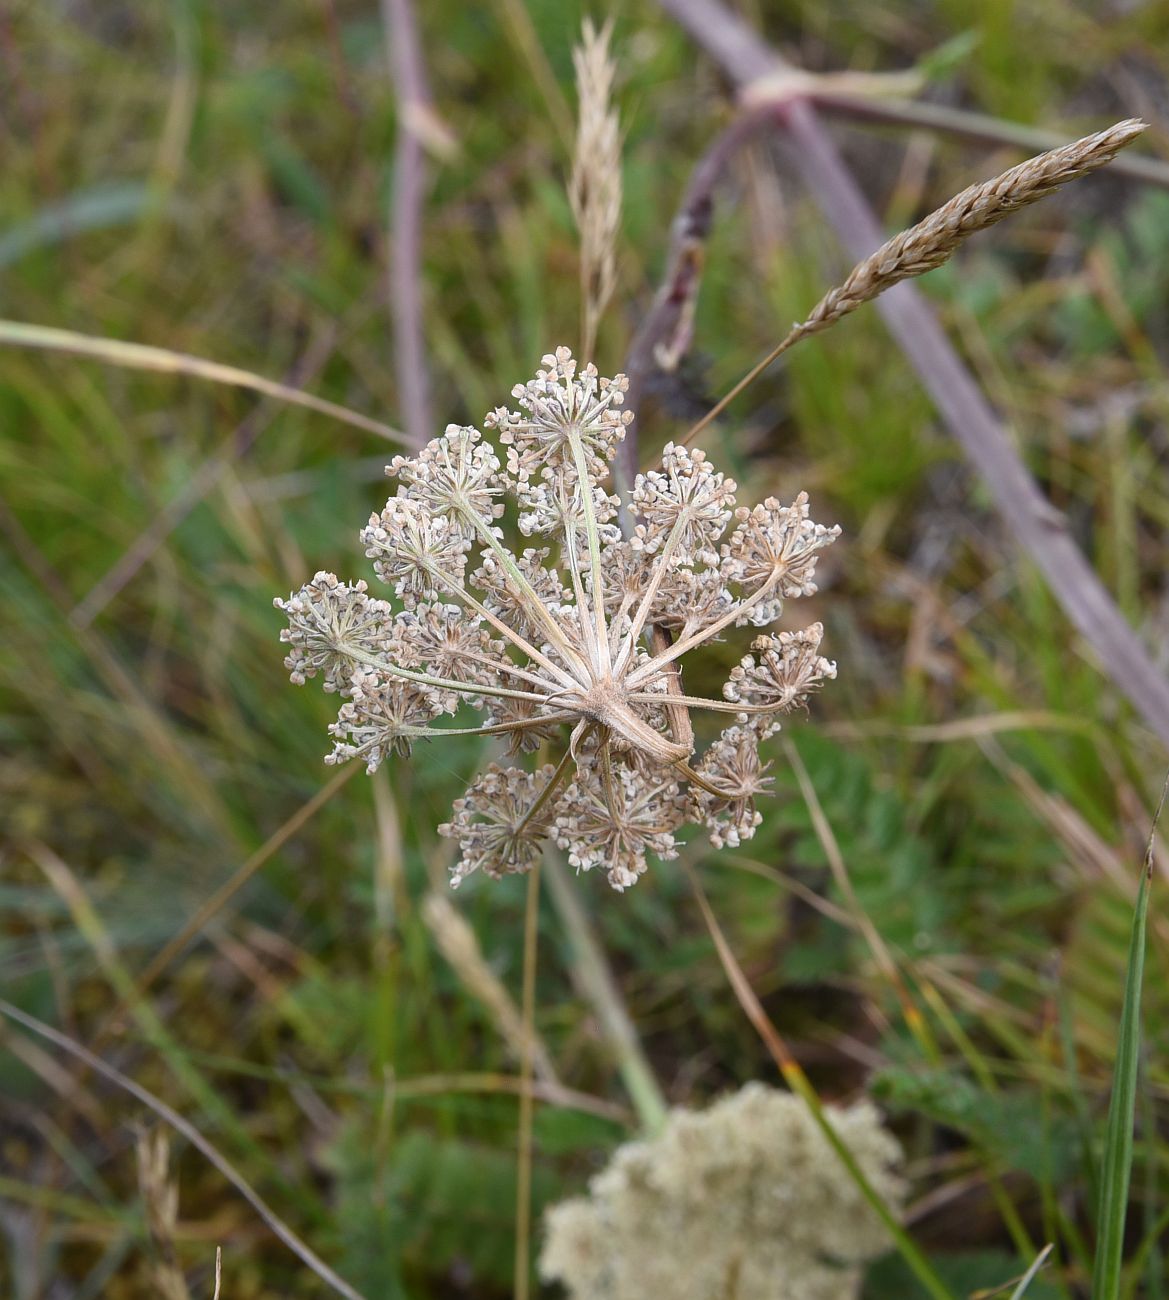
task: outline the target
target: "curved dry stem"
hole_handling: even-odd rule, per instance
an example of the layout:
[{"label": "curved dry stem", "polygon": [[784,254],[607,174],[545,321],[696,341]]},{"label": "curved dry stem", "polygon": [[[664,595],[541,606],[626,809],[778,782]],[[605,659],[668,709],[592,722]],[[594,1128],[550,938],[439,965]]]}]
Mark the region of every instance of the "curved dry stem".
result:
[{"label": "curved dry stem", "polygon": [[292,387],[238,368],[162,348],[81,334],[72,331],[8,320],[0,320],[0,344],[75,354],[123,367],[172,375],[180,374],[253,391],[318,412],[391,441],[411,446],[420,446],[421,442],[390,426],[342,406]]},{"label": "curved dry stem", "polygon": [[696,709],[739,714],[764,714],[778,712],[775,707],[764,705],[753,705],[680,694],[665,695],[652,692],[632,692],[626,697],[630,702],[662,705],[668,703],[673,703]]}]

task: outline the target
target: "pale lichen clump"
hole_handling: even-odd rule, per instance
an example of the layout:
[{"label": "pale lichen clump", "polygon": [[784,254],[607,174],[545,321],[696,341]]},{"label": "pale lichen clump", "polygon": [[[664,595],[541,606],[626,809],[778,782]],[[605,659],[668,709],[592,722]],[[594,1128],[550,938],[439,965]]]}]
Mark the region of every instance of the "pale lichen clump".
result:
[{"label": "pale lichen clump", "polygon": [[[681,658],[734,627],[764,628],[779,618],[784,600],[813,594],[818,554],[840,531],[812,522],[805,493],[786,506],[771,498],[752,509],[734,506],[736,486],[698,451],[668,443],[659,468],[638,476],[627,502],[635,524],[626,538],[617,523],[621,501],[606,490],[609,467],[633,415],[623,409],[626,379],[605,379],[560,347],[529,382],[512,389],[519,411],[498,407],[483,423],[498,434],[502,454],[473,427],[452,425],[414,457],[397,457],[387,469],[399,488],[360,535],[378,578],[394,589],[396,605],[322,572],[278,606],[288,617],[286,662],[295,683],[317,675],[343,696],[328,762],[361,759],[372,773],[389,753],[408,754],[415,740],[450,734],[501,735],[513,756],[543,750],[555,761],[537,770],[495,765],[472,784],[441,832],[460,844],[453,884],[477,870],[493,877],[530,870],[548,839],[565,849],[577,869],[601,868],[618,891],[634,883],[645,870],[648,856],[675,857],[677,832],[687,821],[705,825],[716,848],[749,840],[760,820],[755,801],[771,784],[757,746],[836,669],[820,652],[821,625],[758,636],[716,700],[690,696],[682,688]],[[731,725],[696,758],[691,710],[728,714]],[[499,527],[511,500],[520,532],[543,543],[514,554]],[[434,725],[464,707],[484,714],[482,725],[455,728]]]},{"label": "pale lichen clump", "polygon": [[[547,1211],[540,1271],[544,1279],[562,1281],[571,1300],[642,1300],[646,1297],[697,1300],[734,1295],[739,1300],[848,1300],[859,1293],[863,1264],[889,1248],[887,1232],[800,1099],[755,1082],[703,1112],[673,1111],[659,1137],[621,1146],[606,1169],[591,1180],[588,1196],[563,1202]],[[897,1212],[905,1192],[897,1171],[902,1151],[871,1104],[864,1102],[845,1109],[825,1107],[827,1118],[885,1204]]]}]

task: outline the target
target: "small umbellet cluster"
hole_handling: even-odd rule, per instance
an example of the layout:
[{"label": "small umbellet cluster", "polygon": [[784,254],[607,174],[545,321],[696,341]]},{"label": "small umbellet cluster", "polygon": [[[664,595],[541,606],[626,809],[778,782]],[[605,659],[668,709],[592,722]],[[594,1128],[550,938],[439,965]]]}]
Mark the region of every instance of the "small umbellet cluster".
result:
[{"label": "small umbellet cluster", "polygon": [[[609,467],[633,414],[623,410],[625,378],[605,379],[560,347],[529,382],[512,389],[519,411],[498,407],[483,423],[498,435],[498,449],[477,428],[451,425],[414,457],[395,457],[387,471],[399,488],[360,534],[377,576],[398,598],[393,603],[323,571],[278,606],[288,617],[286,663],[296,684],[315,676],[342,698],[329,763],[361,758],[372,773],[389,753],[408,754],[415,739],[467,733],[505,737],[513,757],[542,751],[554,760],[538,768],[493,764],[472,783],[441,830],[461,847],[452,884],[478,870],[493,878],[530,869],[551,839],[578,869],[602,868],[614,889],[626,889],[646,870],[647,856],[676,857],[676,834],[685,822],[702,823],[718,848],[748,840],[760,821],[755,802],[771,785],[758,745],[836,669],[819,651],[822,626],[758,635],[715,701],[685,694],[681,672],[683,656],[734,627],[766,628],[779,617],[784,600],[812,594],[818,554],[840,531],[811,521],[807,497],[735,509],[735,483],[714,469],[701,451],[668,443],[658,469],[639,474],[626,504],[634,525],[626,537],[617,523],[621,500],[606,490]],[[730,725],[697,757],[690,710],[729,714]],[[499,525],[512,501],[519,531],[540,543],[513,553]],[[484,715],[481,725],[457,728],[435,724],[465,707]]]}]

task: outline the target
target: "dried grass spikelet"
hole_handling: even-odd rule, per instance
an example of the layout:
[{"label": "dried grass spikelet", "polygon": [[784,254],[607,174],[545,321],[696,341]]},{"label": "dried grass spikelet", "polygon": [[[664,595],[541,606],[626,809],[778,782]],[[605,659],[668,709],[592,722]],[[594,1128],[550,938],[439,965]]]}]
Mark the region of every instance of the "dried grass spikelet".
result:
[{"label": "dried grass spikelet", "polygon": [[136,1147],[139,1185],[145,1208],[148,1226],[155,1253],[152,1270],[153,1282],[160,1300],[190,1300],[189,1292],[177,1258],[174,1240],[178,1211],[178,1186],[169,1176],[169,1141],[165,1130],[159,1129],[152,1132],[144,1131],[138,1135]]},{"label": "dried grass spikelet", "polygon": [[855,266],[844,282],[827,293],[803,321],[797,325],[680,439],[688,446],[745,388],[795,343],[826,328],[903,280],[921,275],[942,265],[967,238],[1046,196],[1070,182],[1104,166],[1148,128],[1140,119],[1126,119],[1107,129],[1036,156],[987,181],[967,187],[911,228],[896,235]]},{"label": "dried grass spikelet", "polygon": [[616,246],[622,206],[620,123],[611,98],[616,69],[610,53],[611,18],[598,31],[588,17],[583,21],[581,42],[573,51],[578,97],[578,122],[569,197],[580,236],[583,354],[593,353],[598,323],[616,287]]},{"label": "dried grass spikelet", "polygon": [[[513,1054],[521,1060],[525,1056],[525,1040],[529,1037],[521,1014],[507,990],[486,960],[473,929],[444,895],[431,892],[423,902],[423,916],[441,951],[467,990],[485,1007]],[[557,1075],[546,1046],[533,1030],[531,1041],[526,1047],[526,1052],[531,1058],[535,1075],[545,1083],[558,1083]]]},{"label": "dried grass spikelet", "polygon": [[[571,1300],[641,1300],[648,1295],[693,1300],[732,1296],[739,1300],[849,1300],[859,1292],[864,1262],[882,1253],[888,1244],[886,1232],[799,1098],[754,1082],[702,1112],[674,1110],[656,1139],[625,1144],[590,1182],[589,1195],[560,1203],[547,1211],[540,1275],[563,1282]],[[899,1208],[905,1188],[896,1171],[902,1153],[873,1106],[864,1102],[848,1108],[825,1107],[830,1121],[886,1204]]]},{"label": "dried grass spikelet", "polygon": [[803,335],[819,331],[902,280],[926,273],[943,264],[966,238],[1050,194],[1067,183],[1100,168],[1147,129],[1147,122],[1129,118],[1107,129],[1026,160],[989,181],[971,185],[909,229],[893,237],[855,267],[843,284],[827,293],[794,332]]}]

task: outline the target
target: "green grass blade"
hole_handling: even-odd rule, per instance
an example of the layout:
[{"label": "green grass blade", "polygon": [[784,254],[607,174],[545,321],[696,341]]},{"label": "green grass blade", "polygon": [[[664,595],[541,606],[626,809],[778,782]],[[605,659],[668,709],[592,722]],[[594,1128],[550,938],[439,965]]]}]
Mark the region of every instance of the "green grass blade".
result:
[{"label": "green grass blade", "polygon": [[1033,1280],[1044,1266],[1054,1246],[1050,1243],[1044,1246],[1012,1292],[1009,1300],[1021,1300]]},{"label": "green grass blade", "polygon": [[[1101,1172],[1101,1187],[1097,1221],[1097,1242],[1091,1295],[1094,1300],[1116,1300],[1120,1296],[1125,1222],[1133,1153],[1133,1138],[1140,1040],[1140,1004],[1146,942],[1147,917],[1152,869],[1152,832],[1144,861],[1133,920],[1118,1045]],[[1165,798],[1164,790],[1153,822],[1154,832]]]}]

